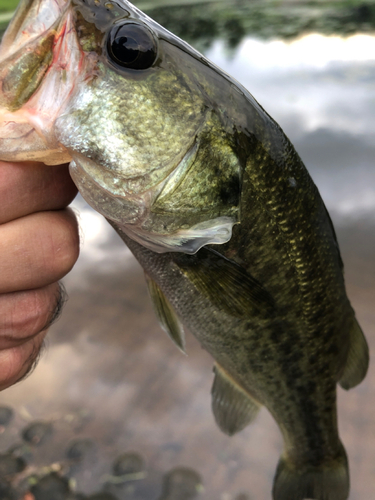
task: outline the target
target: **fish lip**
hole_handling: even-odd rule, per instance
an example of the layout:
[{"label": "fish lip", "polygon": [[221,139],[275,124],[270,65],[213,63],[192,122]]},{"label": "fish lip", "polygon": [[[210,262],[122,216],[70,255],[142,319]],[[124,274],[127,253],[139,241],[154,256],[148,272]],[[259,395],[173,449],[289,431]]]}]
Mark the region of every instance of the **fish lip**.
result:
[{"label": "fish lip", "polygon": [[[82,80],[80,73],[84,75],[89,73],[94,63],[91,56],[83,63],[82,55],[73,25],[73,19],[70,10],[71,2],[66,0],[56,0],[52,3],[55,8],[52,14],[47,10],[50,0],[33,0],[35,1],[21,3],[18,10],[21,14],[19,20],[16,13],[5,34],[5,44],[0,44],[0,67],[8,68],[13,59],[17,60],[17,54],[32,50],[32,45],[39,39],[51,34],[54,38],[52,48],[52,59],[40,85],[36,86],[32,94],[14,111],[8,109],[6,101],[1,102],[3,92],[0,79],[0,157],[4,161],[41,161],[49,165],[54,165],[71,161],[71,156],[66,147],[59,143],[54,133],[54,123],[58,114],[66,108],[66,103],[75,90],[77,83]],[[34,28],[32,17],[38,9],[42,10]],[[78,73],[70,70],[78,60]],[[61,78],[61,72],[67,73],[67,78]],[[24,135],[27,126],[29,127],[28,134]],[[55,89],[51,93],[51,85]]]}]

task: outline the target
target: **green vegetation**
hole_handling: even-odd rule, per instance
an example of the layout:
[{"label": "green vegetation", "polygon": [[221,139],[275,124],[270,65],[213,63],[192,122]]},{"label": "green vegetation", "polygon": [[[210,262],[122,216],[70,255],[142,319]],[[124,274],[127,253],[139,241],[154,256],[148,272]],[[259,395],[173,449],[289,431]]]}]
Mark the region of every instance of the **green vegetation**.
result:
[{"label": "green vegetation", "polygon": [[0,0],[0,35],[1,37],[1,32],[5,29],[11,17],[12,12],[15,10],[19,2],[19,0]]},{"label": "green vegetation", "polygon": [[[168,29],[201,50],[210,45],[215,38],[224,38],[229,48],[235,48],[246,34],[263,38],[293,38],[308,32],[315,32],[327,34],[351,34],[357,32],[375,32],[375,0],[231,0],[134,0],[134,3],[143,9]],[[5,27],[9,20],[9,13],[15,9],[19,0],[0,0],[0,30]]]},{"label": "green vegetation", "polygon": [[19,0],[0,0],[0,13],[6,12],[13,11],[15,10],[19,2]]},{"label": "green vegetation", "polygon": [[201,50],[210,45],[215,38],[225,39],[229,48],[235,48],[246,35],[267,39],[275,37],[280,38],[294,38],[310,32],[347,35],[359,32],[375,32],[375,1],[360,2],[356,1],[327,1],[318,0],[304,1],[260,0],[254,1],[234,0],[230,2],[219,2],[206,4],[204,9],[199,5],[171,6],[167,8],[153,8],[148,11],[149,15],[171,31]]}]

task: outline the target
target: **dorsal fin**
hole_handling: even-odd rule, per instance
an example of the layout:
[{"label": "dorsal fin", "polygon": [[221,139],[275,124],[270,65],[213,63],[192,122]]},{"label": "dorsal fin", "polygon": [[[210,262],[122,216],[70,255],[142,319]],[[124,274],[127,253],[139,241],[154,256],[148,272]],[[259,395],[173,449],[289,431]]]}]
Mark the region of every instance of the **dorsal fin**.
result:
[{"label": "dorsal fin", "polygon": [[217,424],[224,433],[230,436],[244,429],[247,425],[251,423],[257,415],[261,405],[252,398],[216,363],[214,369],[215,376],[211,392],[212,396],[212,410]]},{"label": "dorsal fin", "polygon": [[273,297],[265,290],[261,284],[239,265],[210,248],[202,248],[197,254],[189,256],[182,255],[175,258],[175,263],[199,291],[206,297],[219,309],[232,316],[239,317],[248,317],[260,312],[268,317],[274,314],[275,308]]},{"label": "dorsal fin", "polygon": [[146,281],[156,315],[163,329],[169,336],[181,352],[182,351],[185,355],[185,337],[183,327],[172,306],[156,282],[145,272]]},{"label": "dorsal fin", "polygon": [[369,361],[369,352],[367,343],[363,333],[355,317],[353,318],[354,322],[350,334],[349,343],[349,350],[344,370],[339,382],[342,387],[347,390],[359,384],[364,378],[367,372]]}]

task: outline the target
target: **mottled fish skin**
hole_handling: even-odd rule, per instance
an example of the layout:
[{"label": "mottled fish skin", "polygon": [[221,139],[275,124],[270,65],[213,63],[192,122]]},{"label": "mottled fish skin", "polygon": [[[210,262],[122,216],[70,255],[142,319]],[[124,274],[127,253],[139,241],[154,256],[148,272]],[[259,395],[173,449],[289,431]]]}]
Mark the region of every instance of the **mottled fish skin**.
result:
[{"label": "mottled fish skin", "polygon": [[[143,267],[160,322],[180,350],[184,350],[183,322],[215,360],[215,380],[212,391],[212,408],[219,427],[229,435],[239,431],[254,419],[263,404],[277,421],[284,439],[284,449],[274,478],[273,500],[346,500],[350,489],[346,454],[337,432],[336,383],[347,389],[359,384],[368,370],[368,347],[345,292],[343,267],[333,226],[316,186],[285,134],[245,89],[195,51],[124,0],[116,2],[93,0],[59,0],[49,12],[47,0],[25,0],[8,32],[0,56],[0,80],[9,82],[0,91],[0,159],[6,160],[14,153],[18,159],[38,159],[54,165],[60,158],[71,160],[71,174],[85,199],[109,220]],[[109,56],[108,41],[111,33],[124,23],[135,23],[157,47],[152,65],[139,71],[117,66]],[[35,68],[25,73],[24,54],[15,48],[26,46],[37,47],[39,56],[28,59]],[[58,97],[50,114],[45,98],[58,82]],[[15,138],[28,136],[29,140],[16,142]],[[35,76],[24,84],[26,73]],[[36,17],[34,28],[29,24]]]},{"label": "mottled fish skin", "polygon": [[[205,271],[208,281],[210,273],[209,260],[219,259],[217,252],[237,263],[269,292],[275,301],[275,310],[271,315],[269,310],[250,311],[247,318],[233,316],[217,308],[210,298],[202,296],[189,279],[184,261],[189,260],[192,267],[203,251],[194,256],[172,254],[156,255],[128,238],[121,230],[117,230],[146,271],[161,287],[183,321],[222,367],[251,395],[260,403],[266,406],[280,426],[285,442],[284,454],[300,474],[337,464],[343,477],[342,491],[330,491],[329,496],[316,498],[345,499],[348,492],[348,483],[345,477],[346,457],[338,436],[336,416],[336,385],[342,373],[349,347],[350,332],[353,327],[354,315],[345,293],[340,259],[331,224],[320,196],[297,155],[291,150],[289,170],[274,163],[259,143],[257,156],[248,162],[243,184],[241,214],[247,214],[235,228],[230,242],[222,246],[215,246],[215,254],[206,256]],[[285,498],[307,499],[307,490],[300,496],[298,490]],[[291,176],[296,179],[296,185],[289,182]]]}]

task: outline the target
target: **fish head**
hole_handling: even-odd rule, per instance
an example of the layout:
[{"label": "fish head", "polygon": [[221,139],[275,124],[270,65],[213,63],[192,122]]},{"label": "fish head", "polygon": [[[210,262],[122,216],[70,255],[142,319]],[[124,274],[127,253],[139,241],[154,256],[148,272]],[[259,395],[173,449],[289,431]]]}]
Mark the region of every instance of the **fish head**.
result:
[{"label": "fish head", "polygon": [[[222,76],[211,70],[202,56],[125,0],[23,0],[4,36],[0,50],[0,159],[7,161],[41,161],[51,165],[69,161],[71,175],[81,193],[91,206],[118,225],[131,237],[155,252],[178,251],[192,254],[208,243],[224,243],[230,239],[232,227],[239,219],[240,164],[232,158],[230,145],[223,139],[218,148],[228,154],[227,164],[223,162],[222,174],[210,181],[216,193],[213,197],[201,184],[207,181],[208,175],[199,176],[201,143],[207,143],[208,129],[220,129],[225,121],[218,118],[218,105],[210,89],[222,85]],[[184,201],[176,202],[176,193],[189,175],[193,176]],[[203,208],[196,202],[199,198],[205,202]]]}]

